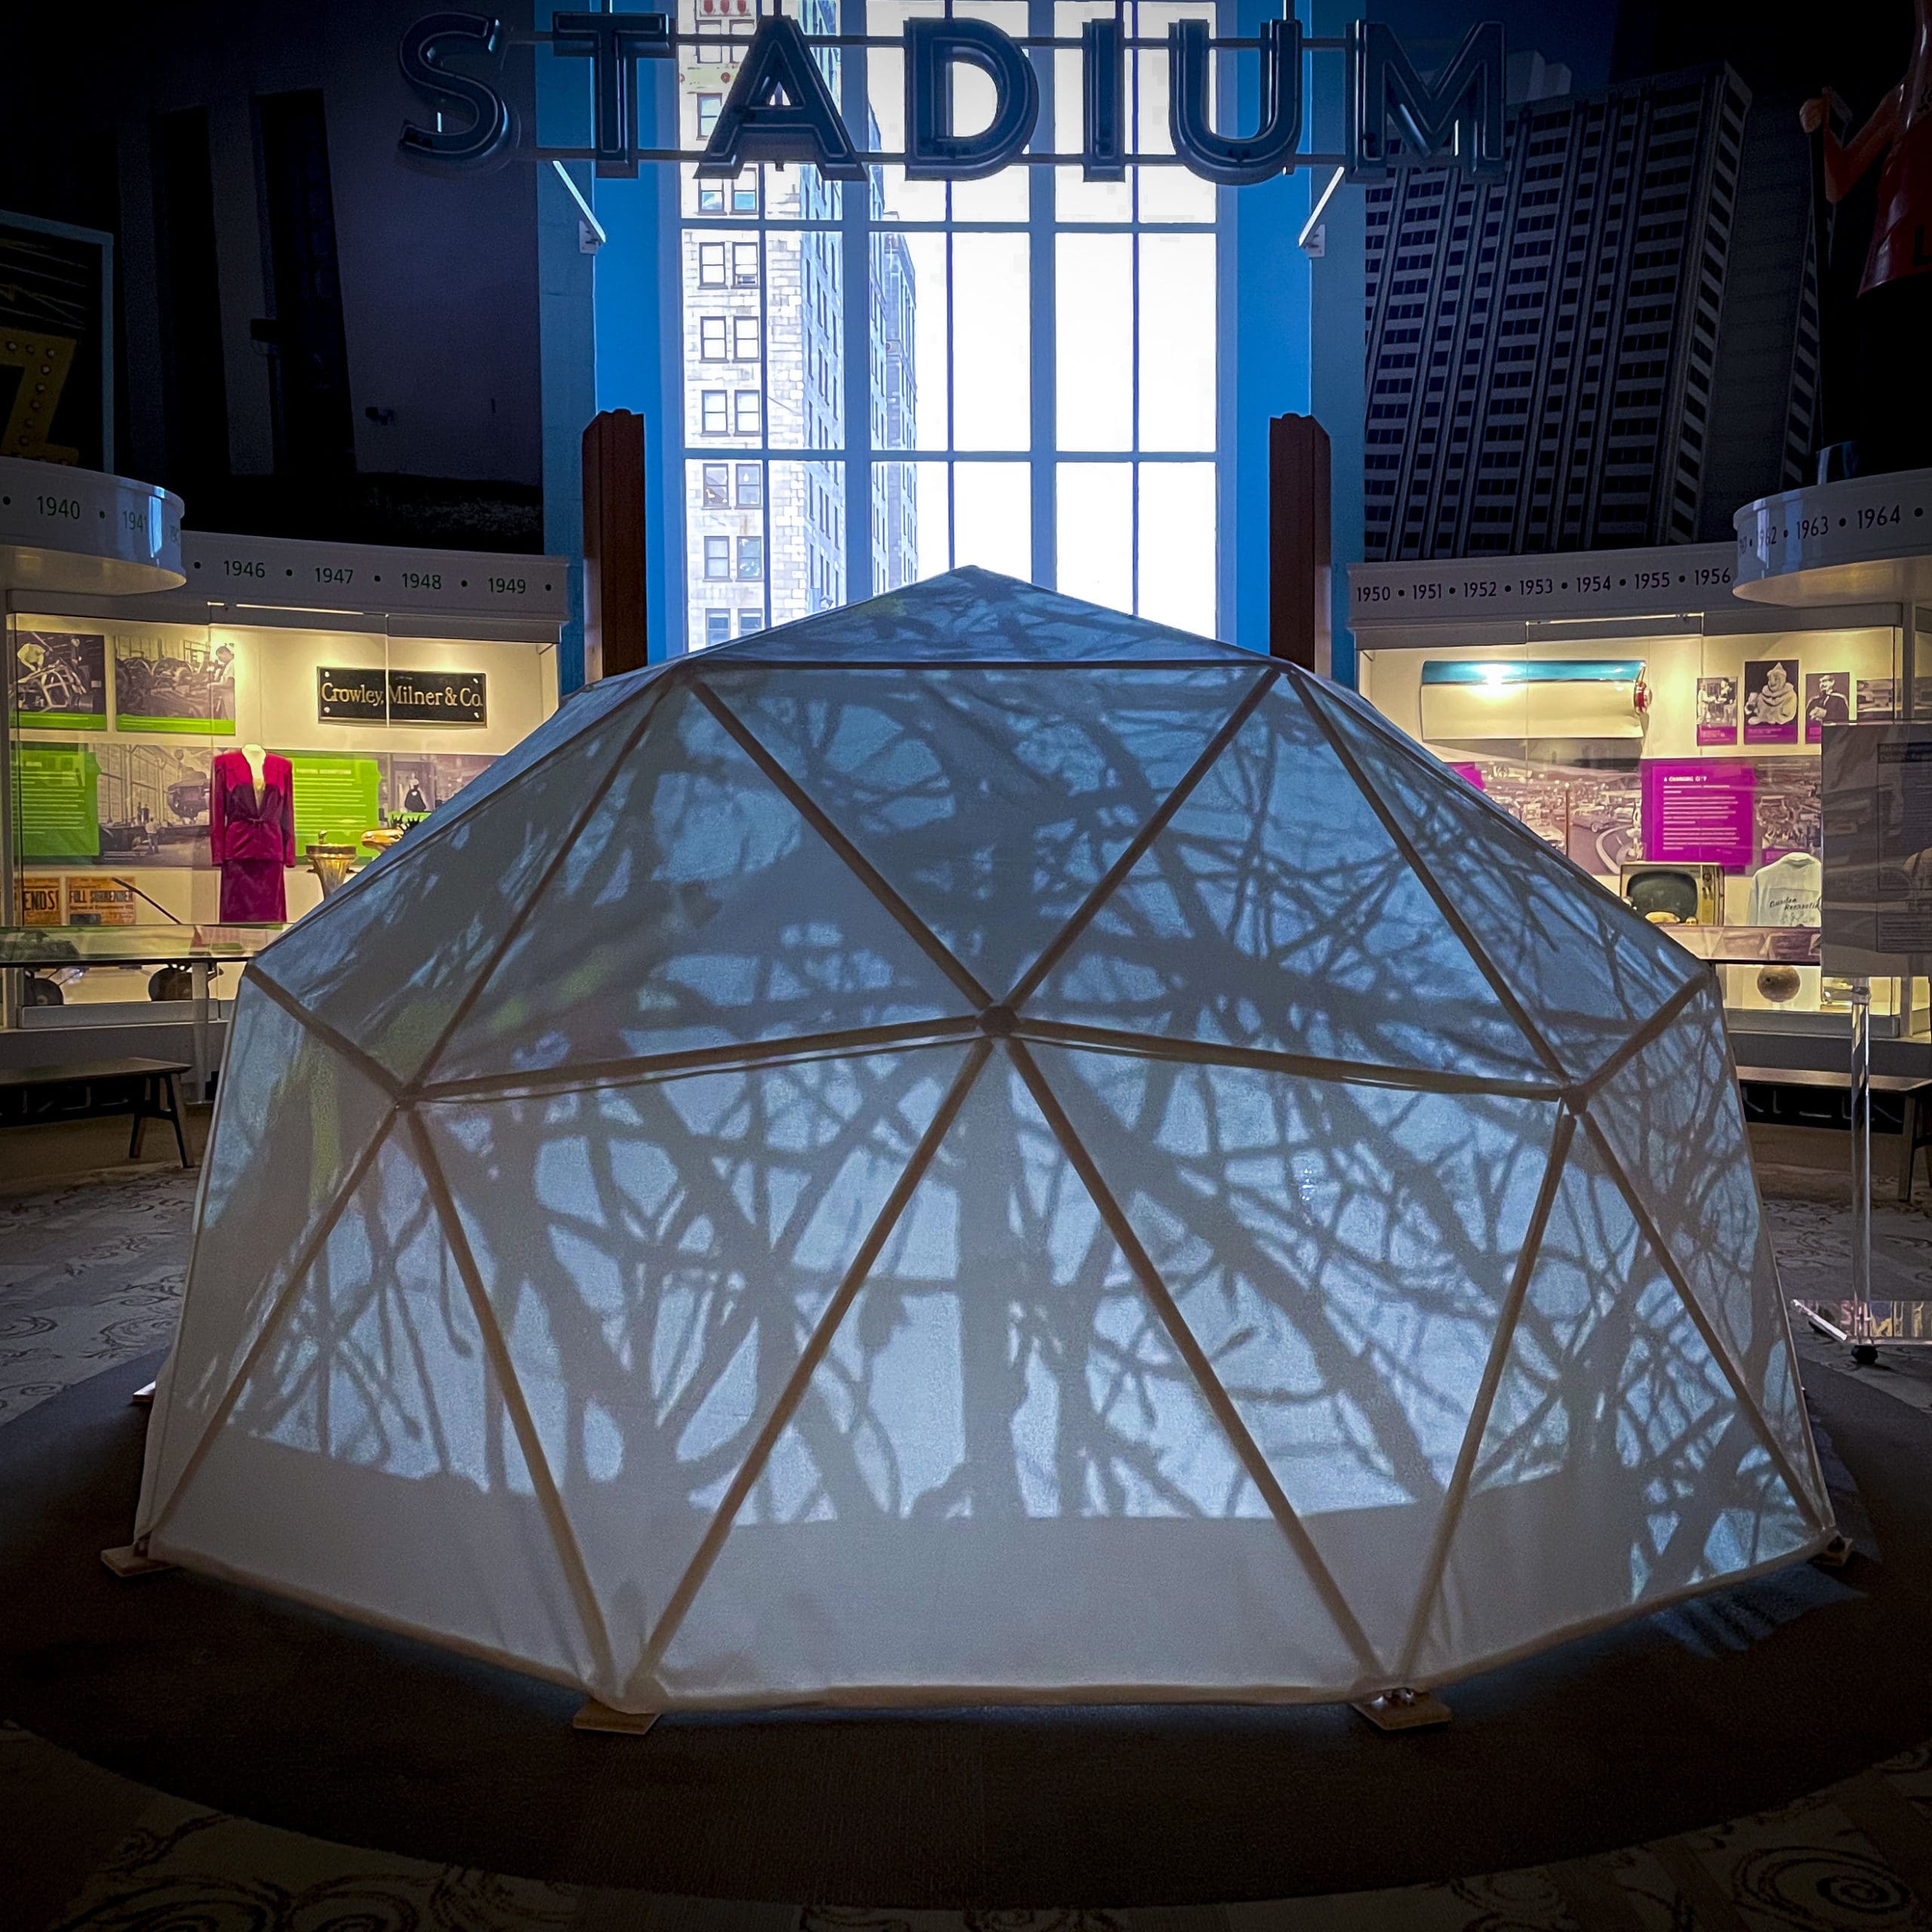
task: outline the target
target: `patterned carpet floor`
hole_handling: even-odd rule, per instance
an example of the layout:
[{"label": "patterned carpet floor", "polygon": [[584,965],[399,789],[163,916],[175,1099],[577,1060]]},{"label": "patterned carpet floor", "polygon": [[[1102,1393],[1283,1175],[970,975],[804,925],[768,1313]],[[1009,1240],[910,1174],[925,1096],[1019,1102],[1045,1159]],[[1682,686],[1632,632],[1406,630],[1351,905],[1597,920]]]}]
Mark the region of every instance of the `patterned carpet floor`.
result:
[{"label": "patterned carpet floor", "polygon": [[[187,1803],[102,1770],[17,1726],[0,1722],[0,1932],[1749,1932],[1932,1931],[1932,1743],[1776,1810],[1592,1858],[1391,1890],[1221,1906],[1116,1910],[1095,1907],[950,1912],[700,1900],[546,1883],[404,1859],[311,1838]],[[0,1198],[0,1424],[105,1370],[152,1353],[168,1340],[186,1267],[195,1175],[147,1168]],[[1826,1299],[1843,1293],[1850,1247],[1842,1181],[1798,1168],[1761,1169],[1788,1291]],[[1932,1295],[1932,1214],[1886,1206],[1874,1214],[1875,1288]],[[1854,1370],[1841,1351],[1808,1337],[1800,1341],[1806,1379],[1850,1374],[1923,1412],[1932,1413],[1932,1362],[1902,1356],[1874,1370]],[[1875,1660],[1874,1695],[1893,1668],[1924,1672],[1925,1659]]]}]

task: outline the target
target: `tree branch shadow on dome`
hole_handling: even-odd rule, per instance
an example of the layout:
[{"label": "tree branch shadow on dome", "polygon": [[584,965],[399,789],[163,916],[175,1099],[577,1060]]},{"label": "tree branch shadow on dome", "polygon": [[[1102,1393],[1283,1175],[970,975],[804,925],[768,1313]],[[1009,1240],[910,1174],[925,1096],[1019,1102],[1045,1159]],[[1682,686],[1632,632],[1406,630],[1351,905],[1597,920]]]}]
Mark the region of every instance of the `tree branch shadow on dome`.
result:
[{"label": "tree branch shadow on dome", "polygon": [[[1134,1054],[1135,1038],[1271,1044],[1380,1068],[1549,1079],[1531,1039],[1485,983],[1485,955],[1432,903],[1404,850],[1377,834],[1354,777],[1312,761],[1314,700],[1296,696],[1242,725],[1023,1012],[1105,1025],[1118,1052],[1032,1046],[1214,1379],[1198,1383],[1062,1148],[996,1054],[891,1233],[737,1511],[689,1644],[727,1656],[746,1595],[731,1567],[796,1583],[801,1628],[826,1611],[801,1579],[827,1546],[846,1552],[814,1589],[888,1560],[1063,1614],[1076,1637],[1082,1598],[1051,1602],[1038,1543],[980,1538],[1073,1519],[1106,1531],[1122,1574],[1180,1524],[1237,1543],[1275,1530],[1208,1398],[1225,1393],[1350,1597],[1373,1595],[1384,1650],[1404,1631],[1549,1147],[1555,1097],[1393,1091]],[[822,1058],[828,1029],[918,1004],[877,896],[771,780],[685,697],[641,739],[521,907],[516,969],[461,992],[478,1023],[459,1028],[448,984],[418,986],[384,1024],[462,1047],[484,1078],[598,1063],[699,1038],[761,1057],[789,1027],[797,1061],[516,1097],[477,1091],[423,1106],[457,1217],[622,1660],[672,1595],[964,1050],[956,1043]],[[1448,1617],[1469,1563],[1567,1595],[1533,1635],[1752,1563],[1780,1536],[1761,1447],[1609,1180],[1572,1165],[1529,1288],[1443,1580]],[[794,716],[792,780],[995,992],[1014,985],[1126,848],[1254,675],[1238,668],[1141,715],[1068,702],[1017,740],[985,676],[878,693],[759,717],[761,749]],[[235,1427],[402,1481],[518,1489],[500,1410],[479,1464],[448,1435],[432,1390],[439,1358],[472,1349],[437,1217],[389,1170],[374,1200],[358,1196],[232,1419]],[[1529,1008],[1555,1015],[1562,1058],[1598,1067],[1658,1006],[1646,948],[1577,950],[1608,911],[1551,912],[1549,857],[1480,822],[1487,870],[1466,878],[1464,801],[1425,794],[1412,840],[1527,957],[1570,947],[1576,985],[1537,983]],[[1751,1264],[1724,1249],[1746,1227],[1734,1144],[1708,1134],[1680,1177],[1655,1171],[1653,1146],[1687,1123],[1647,1111],[1693,1063],[1676,1022],[1597,1095],[1638,1188],[1672,1193],[1665,1237],[1758,1390],[1778,1368],[1777,1323],[1752,1322]],[[968,1541],[996,1556],[964,1581],[945,1550]],[[1510,1649],[1508,1601],[1477,1654]]]}]

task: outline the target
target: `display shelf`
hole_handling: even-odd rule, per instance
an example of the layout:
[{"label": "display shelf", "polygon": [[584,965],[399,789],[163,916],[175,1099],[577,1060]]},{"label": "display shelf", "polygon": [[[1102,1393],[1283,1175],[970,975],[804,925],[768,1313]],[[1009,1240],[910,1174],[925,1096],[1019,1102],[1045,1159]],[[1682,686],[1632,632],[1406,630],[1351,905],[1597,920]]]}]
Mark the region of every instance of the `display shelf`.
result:
[{"label": "display shelf", "polygon": [[285,925],[189,924],[159,922],[119,928],[85,926],[0,927],[0,966],[38,970],[91,964],[150,965],[251,958],[286,931]]},{"label": "display shelf", "polygon": [[189,1098],[207,1099],[211,1075],[220,1062],[219,1029],[234,992],[223,984],[224,970],[241,969],[286,930],[284,925],[188,924],[158,922],[130,927],[0,927],[0,976],[14,983],[12,992],[38,974],[101,972],[113,980],[130,969],[179,965],[189,974],[190,986],[186,998],[121,998],[125,986],[116,983],[103,996],[91,994],[57,1006],[24,1005],[11,1040],[62,1034],[70,1044],[106,1026],[189,1028]]}]

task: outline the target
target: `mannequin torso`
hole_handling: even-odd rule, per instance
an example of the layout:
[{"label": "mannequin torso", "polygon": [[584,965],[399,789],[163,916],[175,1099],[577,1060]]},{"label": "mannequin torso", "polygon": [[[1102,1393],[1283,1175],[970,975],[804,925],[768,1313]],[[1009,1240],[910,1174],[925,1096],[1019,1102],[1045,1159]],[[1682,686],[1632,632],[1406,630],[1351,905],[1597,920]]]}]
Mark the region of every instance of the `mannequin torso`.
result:
[{"label": "mannequin torso", "polygon": [[222,872],[221,916],[224,920],[279,921],[286,918],[283,872],[296,861],[292,766],[285,757],[252,743],[218,753],[213,763],[210,791],[210,857]]}]

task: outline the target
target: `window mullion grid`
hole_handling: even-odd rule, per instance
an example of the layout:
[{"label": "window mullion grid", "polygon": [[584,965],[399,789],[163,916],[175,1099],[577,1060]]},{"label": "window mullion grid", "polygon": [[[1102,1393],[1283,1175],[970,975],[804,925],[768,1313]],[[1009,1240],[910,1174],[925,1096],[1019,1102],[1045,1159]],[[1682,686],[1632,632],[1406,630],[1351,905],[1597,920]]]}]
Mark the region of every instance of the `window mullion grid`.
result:
[{"label": "window mullion grid", "polygon": [[[841,438],[843,448],[845,601],[863,601],[881,589],[872,580],[873,404],[872,358],[872,252],[871,218],[872,176],[869,169],[863,181],[844,183],[840,188],[844,390]],[[869,51],[863,45],[841,51],[841,109],[847,127],[864,131],[869,125]],[[838,31],[863,38],[866,32],[866,0],[841,0]]]},{"label": "window mullion grid", "polygon": [[[945,340],[945,381],[947,435],[945,446],[948,460],[946,463],[947,568],[958,567],[954,460],[958,447],[955,376],[956,306],[954,294],[954,235],[949,221],[944,236],[946,323]],[[952,208],[952,186],[948,183],[945,191],[949,216]]]},{"label": "window mullion grid", "polygon": [[[873,220],[869,184],[844,184],[838,219],[772,218],[761,172],[759,207],[753,216],[681,217],[682,228],[717,226],[728,234],[755,234],[759,250],[762,435],[758,448],[729,453],[762,466],[765,622],[777,621],[770,601],[774,571],[772,463],[786,457],[844,467],[844,557],[848,598],[872,594],[872,495],[877,462],[872,417],[871,311],[873,238],[883,231],[937,233],[944,240],[946,443],[941,450],[892,451],[894,460],[945,471],[948,565],[958,561],[955,472],[962,455],[958,445],[954,187],[946,183],[944,218],[936,220]],[[1220,221],[1149,223],[1143,215],[1140,169],[1128,171],[1131,199],[1126,222],[1060,221],[1055,171],[1033,169],[1026,221],[973,221],[973,229],[1028,233],[1031,308],[1029,448],[971,452],[973,460],[1029,463],[1032,576],[1044,583],[1057,578],[1057,474],[1063,463],[1121,462],[1119,451],[1060,451],[1057,435],[1057,238],[1061,232],[1126,233],[1131,248],[1131,427],[1125,458],[1130,472],[1130,605],[1140,609],[1140,469],[1148,463],[1211,461],[1217,474],[1217,496],[1226,494],[1225,439],[1217,433],[1211,451],[1145,451],[1141,448],[1141,238],[1144,234],[1205,233],[1217,238],[1217,283],[1226,269]],[[771,445],[770,236],[780,231],[795,235],[801,249],[811,233],[838,233],[844,248],[843,323],[844,419],[837,447],[780,452]],[[869,84],[864,48],[841,50],[840,105],[851,125],[866,125]],[[1048,38],[1054,31],[1054,0],[1029,0],[1029,34]],[[1040,65],[1042,125],[1053,128],[1054,77],[1050,61]],[[844,0],[841,32],[864,34],[866,0]],[[1142,73],[1137,57],[1129,63],[1130,125],[1139,128]],[[1128,0],[1132,38],[1139,35],[1137,0]],[[686,459],[713,452],[686,446]]]},{"label": "window mullion grid", "polygon": [[[770,303],[771,260],[768,229],[761,219],[757,239],[759,265],[760,364],[759,368],[760,431],[758,440],[761,451],[769,448],[771,421],[771,338]],[[770,463],[761,454],[758,460],[761,479],[759,521],[761,540],[761,629],[770,626],[775,619],[773,601],[775,584],[774,533],[771,527],[773,479]],[[761,177],[759,197],[761,217],[766,205]],[[733,497],[736,499],[736,471],[733,471]]]},{"label": "window mullion grid", "polygon": [[[1139,454],[1140,441],[1140,241],[1143,231],[1140,170],[1131,168],[1128,241],[1130,272],[1130,411],[1128,457],[1130,529],[1128,594],[1129,608],[1135,615],[1140,613],[1140,536]],[[1134,60],[1131,118],[1134,148],[1138,152],[1141,144],[1140,92],[1143,55],[1137,54]],[[1131,38],[1139,38],[1140,26],[1137,0],[1128,0],[1126,9]]]},{"label": "window mullion grid", "polygon": [[[1029,441],[1030,577],[1034,583],[1051,588],[1057,580],[1057,217],[1058,183],[1055,168],[1029,168]],[[1056,142],[1056,75],[1054,58],[1050,52],[1035,63],[1041,97],[1040,122],[1050,146]],[[1054,0],[1029,0],[1028,30],[1032,37],[1051,38],[1054,32]]]},{"label": "window mullion grid", "polygon": [[[1220,533],[1235,528],[1235,417],[1238,396],[1234,379],[1235,273],[1238,256],[1232,226],[1238,220],[1239,191],[1225,186],[1214,189],[1214,262],[1215,380],[1212,420],[1215,558],[1215,635],[1232,637],[1235,608],[1235,550],[1231,540],[1223,545]],[[1238,12],[1229,0],[1214,0],[1214,31],[1230,38],[1241,31]],[[1236,57],[1229,50],[1221,55],[1223,76],[1232,72]],[[1223,85],[1218,98],[1223,101],[1232,99],[1232,88]]]}]

